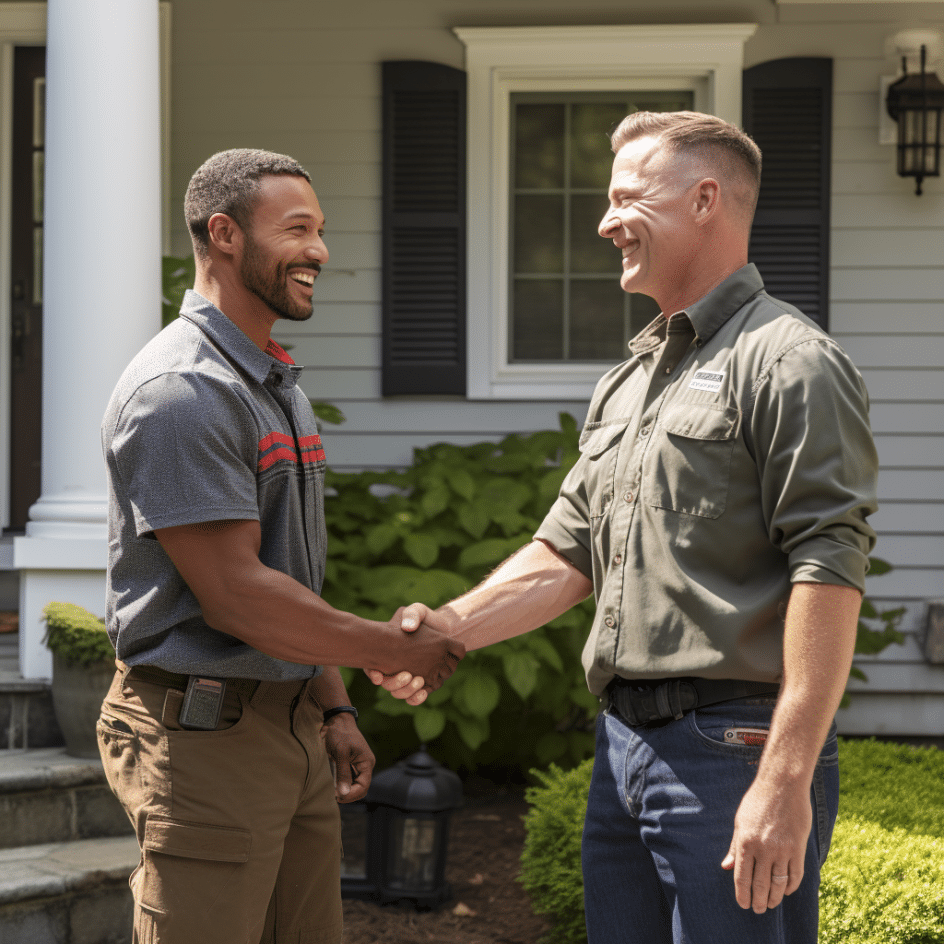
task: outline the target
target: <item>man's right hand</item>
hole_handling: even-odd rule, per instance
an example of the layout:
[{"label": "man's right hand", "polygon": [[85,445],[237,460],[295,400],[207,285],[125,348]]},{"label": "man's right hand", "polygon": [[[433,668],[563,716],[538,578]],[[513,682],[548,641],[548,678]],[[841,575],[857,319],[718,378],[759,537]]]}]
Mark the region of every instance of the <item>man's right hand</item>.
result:
[{"label": "man's right hand", "polygon": [[[406,619],[407,625],[403,626],[404,612],[401,608],[387,624],[397,633],[390,651],[391,671],[375,670],[366,670],[369,677],[377,684],[391,679],[404,680],[396,686],[385,684],[388,689],[395,692],[395,697],[405,698],[422,690],[424,700],[428,692],[438,689],[453,673],[466,652],[465,645],[457,639],[450,638],[428,624],[417,620],[415,614],[409,614]],[[406,686],[410,691],[401,695],[396,691]],[[393,669],[394,664],[399,670]]]},{"label": "man's right hand", "polygon": [[[372,682],[387,689],[395,698],[406,701],[410,706],[416,706],[422,703],[436,686],[427,686],[423,676],[406,671],[401,671],[395,674],[385,674],[381,671],[367,669],[366,673]],[[431,628],[441,633],[448,633],[453,628],[445,613],[434,611],[420,603],[414,603],[408,607],[399,609],[391,621],[405,633],[414,634],[422,627]]]}]

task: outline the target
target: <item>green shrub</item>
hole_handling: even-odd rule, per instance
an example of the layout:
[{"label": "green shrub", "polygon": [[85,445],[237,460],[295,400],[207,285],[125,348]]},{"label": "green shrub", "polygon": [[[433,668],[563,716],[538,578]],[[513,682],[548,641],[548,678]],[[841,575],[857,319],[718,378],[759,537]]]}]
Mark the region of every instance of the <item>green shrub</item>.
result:
[{"label": "green shrub", "polygon": [[[373,619],[388,620],[397,608],[415,600],[437,607],[476,585],[500,562],[529,541],[558,493],[561,482],[577,456],[577,426],[572,417],[562,414],[560,429],[466,446],[440,444],[416,451],[413,465],[405,471],[346,473],[328,472],[325,512],[329,541],[324,598],[334,606]],[[453,678],[416,710],[371,684],[361,671],[344,670],[345,678],[380,766],[393,761],[422,741],[445,765],[458,770],[484,769],[519,780],[530,767],[557,761],[569,766],[591,754],[597,701],[587,690],[579,657],[593,617],[592,598],[539,630],[469,654]]]},{"label": "green shrub", "polygon": [[72,664],[84,666],[103,661],[114,660],[115,651],[105,629],[104,621],[76,604],[53,602],[44,607],[43,613],[47,626],[45,640],[50,650]]},{"label": "green shrub", "polygon": [[[944,752],[885,743],[840,739],[840,808],[830,853],[822,873],[820,896],[820,944],[944,944]],[[522,860],[522,881],[532,897],[536,912],[550,916],[556,923],[548,939],[559,944],[586,944],[580,861],[580,838],[592,767],[591,760],[566,773],[553,765],[547,773],[535,772],[543,785],[529,789],[527,796],[531,807],[525,819],[526,839]]]}]

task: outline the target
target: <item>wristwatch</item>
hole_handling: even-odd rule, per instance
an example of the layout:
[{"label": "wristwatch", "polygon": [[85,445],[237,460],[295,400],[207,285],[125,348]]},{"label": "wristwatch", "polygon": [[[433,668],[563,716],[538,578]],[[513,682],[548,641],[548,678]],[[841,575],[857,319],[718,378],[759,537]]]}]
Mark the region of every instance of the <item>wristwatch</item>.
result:
[{"label": "wristwatch", "polygon": [[323,721],[327,721],[331,718],[339,714],[346,713],[352,714],[355,720],[357,719],[358,715],[357,709],[350,705],[342,705],[324,710],[323,715]]}]

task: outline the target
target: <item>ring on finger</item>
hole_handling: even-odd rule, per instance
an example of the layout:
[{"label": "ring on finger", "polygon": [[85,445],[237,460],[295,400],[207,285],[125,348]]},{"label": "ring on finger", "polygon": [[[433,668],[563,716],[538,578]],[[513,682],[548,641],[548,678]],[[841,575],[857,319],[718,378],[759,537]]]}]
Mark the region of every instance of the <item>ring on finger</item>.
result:
[{"label": "ring on finger", "polygon": [[771,878],[774,881],[780,882],[784,882],[789,879],[789,875],[780,875],[772,874]]}]

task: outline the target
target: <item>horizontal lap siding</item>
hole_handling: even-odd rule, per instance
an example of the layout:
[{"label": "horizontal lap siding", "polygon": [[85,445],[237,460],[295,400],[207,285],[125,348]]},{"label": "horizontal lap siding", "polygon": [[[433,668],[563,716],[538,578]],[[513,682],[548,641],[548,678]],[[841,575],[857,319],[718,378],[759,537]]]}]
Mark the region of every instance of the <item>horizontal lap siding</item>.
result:
[{"label": "horizontal lap siding", "polygon": [[[211,152],[233,146],[265,147],[295,155],[309,167],[327,220],[326,240],[332,257],[315,285],[316,312],[310,323],[276,330],[306,369],[302,383],[309,396],[334,402],[349,416],[347,424],[324,429],[328,460],[338,469],[406,464],[414,447],[448,438],[459,443],[501,438],[510,431],[554,427],[561,408],[582,419],[584,403],[472,403],[460,400],[383,401],[380,395],[380,298],[381,62],[388,59],[426,59],[462,69],[465,51],[450,29],[456,25],[557,25],[586,21],[569,0],[474,0],[366,0],[354,6],[311,0],[204,0],[173,5],[172,206],[180,207],[189,175]],[[944,596],[944,370],[944,265],[944,185],[928,178],[922,198],[913,195],[913,182],[895,176],[893,147],[878,144],[878,79],[894,67],[881,58],[885,39],[905,26],[906,16],[928,17],[920,5],[840,4],[777,7],[764,0],[743,0],[737,17],[761,24],[746,48],[746,66],[786,56],[826,56],[834,59],[830,329],[862,370],[872,396],[872,420],[882,468],[880,510],[872,519],[881,534],[876,552],[896,565],[891,575],[869,579],[869,592],[887,606],[906,604],[907,644],[878,656],[879,666],[923,666],[913,632],[923,617],[924,599]],[[907,731],[907,724],[931,724],[943,701],[886,695],[858,699],[842,724],[871,731]],[[594,7],[600,22],[705,22],[703,0],[680,0],[668,10],[649,0],[601,0]],[[175,251],[188,252],[189,243],[178,209],[173,224]],[[944,692],[944,669],[929,671],[935,691]],[[889,669],[881,684],[912,684]]]},{"label": "horizontal lap siding", "polygon": [[864,58],[837,62],[834,103],[831,308],[833,334],[861,369],[872,398],[871,416],[880,458],[879,511],[872,520],[880,535],[875,552],[896,568],[886,576],[867,578],[868,591],[882,609],[906,607],[900,628],[907,633],[904,645],[888,647],[880,656],[858,659],[870,682],[853,684],[853,708],[839,723],[849,733],[944,730],[944,668],[926,664],[918,644],[918,633],[926,617],[926,600],[944,597],[944,191],[941,180],[928,180],[924,196],[915,197],[913,182],[895,176],[893,147],[878,144],[878,77],[890,71],[883,61]]}]

